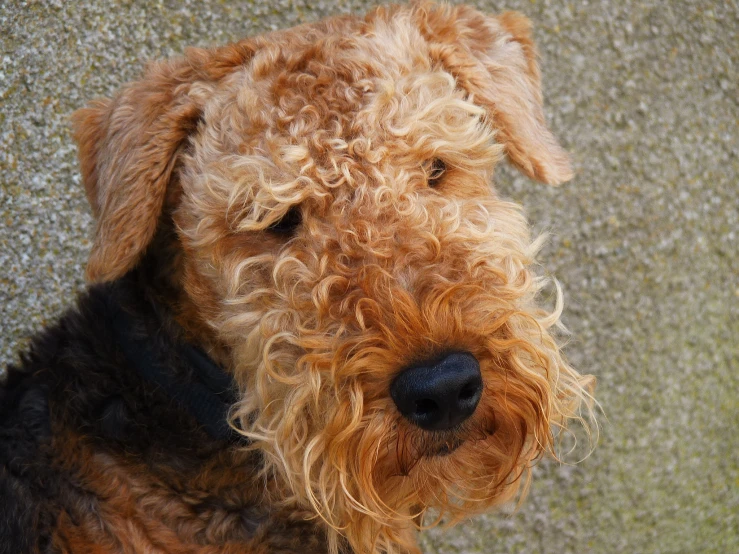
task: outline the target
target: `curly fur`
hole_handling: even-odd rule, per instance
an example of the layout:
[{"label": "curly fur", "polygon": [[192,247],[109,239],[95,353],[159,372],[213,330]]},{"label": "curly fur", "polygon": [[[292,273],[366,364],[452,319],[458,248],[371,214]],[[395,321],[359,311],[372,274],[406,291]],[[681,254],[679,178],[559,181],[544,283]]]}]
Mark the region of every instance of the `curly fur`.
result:
[{"label": "curly fur", "polygon": [[[531,269],[540,240],[532,240],[519,206],[501,199],[490,186],[495,166],[505,156],[530,177],[555,184],[571,178],[568,158],[544,124],[538,66],[528,20],[513,12],[494,18],[465,7],[424,3],[377,9],[363,19],[345,16],[248,40],[217,50],[190,50],[183,59],[152,65],[143,80],[127,85],[115,99],[93,104],[75,115],[84,183],[99,222],[87,275],[96,282],[116,279],[164,246],[174,253],[162,273],[173,291],[165,297],[187,337],[204,348],[234,375],[241,397],[231,410],[231,425],[251,441],[247,449],[261,456],[253,477],[267,484],[263,505],[312,515],[332,552],[382,553],[417,552],[415,529],[447,516],[453,522],[511,499],[526,481],[531,463],[545,453],[555,454],[553,428],[564,428],[592,406],[592,378],[579,375],[563,358],[555,335],[562,307],[560,289],[553,313],[538,308],[537,297],[546,282]],[[400,415],[387,392],[394,377],[407,365],[457,348],[474,354],[481,366],[485,392],[474,415],[456,430],[430,433],[413,426]],[[292,234],[271,231],[287,213],[300,220]],[[429,185],[435,159],[444,161],[445,173]]]}]

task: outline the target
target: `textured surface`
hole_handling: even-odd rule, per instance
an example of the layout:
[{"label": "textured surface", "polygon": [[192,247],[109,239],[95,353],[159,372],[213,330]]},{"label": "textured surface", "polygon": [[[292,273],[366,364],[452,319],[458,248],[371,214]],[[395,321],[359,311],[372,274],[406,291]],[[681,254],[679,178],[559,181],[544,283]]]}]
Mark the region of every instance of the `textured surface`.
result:
[{"label": "textured surface", "polygon": [[[579,175],[558,190],[533,183],[509,170],[500,171],[497,184],[504,194],[524,204],[536,229],[552,233],[541,257],[542,266],[562,282],[567,302],[565,320],[574,335],[567,352],[576,367],[599,377],[598,397],[604,409],[600,443],[593,455],[577,466],[541,463],[528,499],[516,514],[479,517],[454,530],[425,533],[426,552],[598,552],[739,552],[739,311],[739,7],[736,1],[712,2],[605,1],[569,2],[521,0],[506,2],[476,2],[484,10],[518,9],[532,18],[541,52],[548,112],[553,129],[575,158]],[[339,12],[365,10],[370,2],[218,2],[106,2],[2,2],[0,17],[0,362],[12,361],[24,338],[70,303],[80,286],[92,220],[80,185],[68,124],[69,113],[92,97],[111,94],[121,83],[138,75],[144,60],[179,53],[186,46],[215,44]]]}]

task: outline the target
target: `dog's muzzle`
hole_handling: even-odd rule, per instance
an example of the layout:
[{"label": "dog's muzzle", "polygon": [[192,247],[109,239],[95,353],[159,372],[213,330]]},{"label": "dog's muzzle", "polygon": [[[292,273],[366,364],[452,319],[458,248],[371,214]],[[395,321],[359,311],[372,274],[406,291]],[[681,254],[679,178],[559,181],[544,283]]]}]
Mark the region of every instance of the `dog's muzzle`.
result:
[{"label": "dog's muzzle", "polygon": [[474,413],[482,394],[483,384],[479,363],[473,355],[467,352],[452,352],[435,359],[415,364],[405,369],[395,378],[390,388],[390,394],[397,408],[406,419],[422,429],[429,431],[442,431],[452,429],[467,419]]}]

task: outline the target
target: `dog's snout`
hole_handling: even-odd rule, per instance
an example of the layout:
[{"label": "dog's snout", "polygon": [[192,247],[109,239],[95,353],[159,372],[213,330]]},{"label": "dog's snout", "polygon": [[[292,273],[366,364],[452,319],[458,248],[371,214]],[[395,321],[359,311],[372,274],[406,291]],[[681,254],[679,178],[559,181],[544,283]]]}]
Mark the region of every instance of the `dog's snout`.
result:
[{"label": "dog's snout", "polygon": [[472,354],[465,352],[452,352],[441,357],[406,368],[394,380],[390,389],[391,396],[398,409],[405,418],[422,429],[430,431],[448,430],[463,422],[473,414],[481,397],[483,386],[479,363]]}]

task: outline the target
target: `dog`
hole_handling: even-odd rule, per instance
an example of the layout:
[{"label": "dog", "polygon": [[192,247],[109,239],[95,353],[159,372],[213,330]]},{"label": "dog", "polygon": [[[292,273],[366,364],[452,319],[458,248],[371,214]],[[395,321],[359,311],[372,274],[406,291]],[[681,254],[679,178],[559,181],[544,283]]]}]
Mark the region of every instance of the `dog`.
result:
[{"label": "dog", "polygon": [[418,553],[417,529],[443,521],[452,524],[524,493],[533,461],[555,453],[556,437],[574,421],[589,425],[594,379],[572,369],[560,351],[561,292],[552,311],[538,307],[538,294],[548,281],[534,272],[534,257],[542,240],[533,240],[520,207],[499,197],[492,183],[494,168],[505,157],[528,177],[555,185],[572,177],[569,159],[545,124],[537,56],[528,19],[514,12],[489,17],[470,7],[417,3],[377,8],[364,17],[341,16],[211,49],[189,49],[183,57],[150,65],[141,79],[125,85],[115,98],[95,101],[72,116],[85,190],[97,222],[86,275],[91,284],[72,309],[36,337],[18,365],[9,367],[0,392],[0,544],[4,553]]}]

